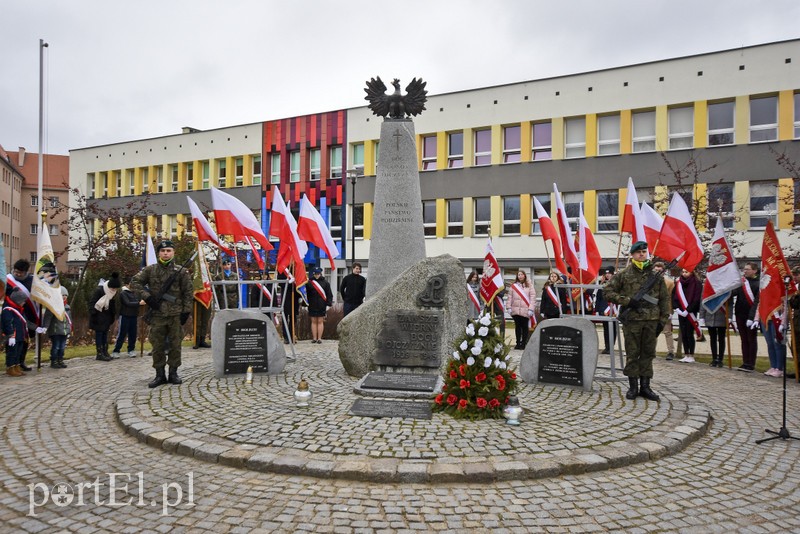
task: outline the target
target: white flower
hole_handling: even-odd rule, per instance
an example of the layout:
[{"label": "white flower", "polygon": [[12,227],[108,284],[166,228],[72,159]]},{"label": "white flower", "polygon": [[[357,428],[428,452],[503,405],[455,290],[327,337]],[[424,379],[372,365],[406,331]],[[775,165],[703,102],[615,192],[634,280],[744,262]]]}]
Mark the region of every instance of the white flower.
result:
[{"label": "white flower", "polygon": [[500,363],[501,363],[499,359],[500,358],[496,358],[494,361],[494,363],[495,367],[499,367]]},{"label": "white flower", "polygon": [[484,367],[487,368],[491,366],[492,362],[492,358],[489,356],[487,356],[484,361]]},{"label": "white flower", "polygon": [[500,369],[505,370],[507,368],[507,364],[504,362],[500,362],[499,367]]},{"label": "white flower", "polygon": [[504,359],[505,361],[506,359],[506,361],[510,359],[511,355],[510,353],[506,355]]},{"label": "white flower", "polygon": [[499,331],[497,327],[495,327],[494,330],[495,335],[499,335],[500,332]]},{"label": "white flower", "polygon": [[500,344],[496,344],[494,348],[494,353],[496,354],[500,353],[502,349],[502,345]]},{"label": "white flower", "polygon": [[474,342],[474,346],[480,348],[478,349],[482,349],[484,342],[480,339],[476,339]]},{"label": "white flower", "polygon": [[459,348],[463,351],[467,350],[468,346],[468,342],[465,340],[460,344]]},{"label": "white flower", "polygon": [[478,332],[479,336],[484,337],[487,335],[489,330],[488,327],[484,326],[483,326],[479,328]]},{"label": "white flower", "polygon": [[482,316],[481,316],[479,320],[480,324],[487,326],[491,323],[491,319],[490,315],[486,314]]},{"label": "white flower", "polygon": [[471,350],[471,353],[476,356],[480,354],[481,352],[481,347],[474,346]]},{"label": "white flower", "polygon": [[453,354],[453,358],[456,360],[460,360],[460,356],[458,352],[456,351],[454,351]]},{"label": "white flower", "polygon": [[473,324],[469,324],[466,328],[466,333],[468,336],[473,337],[475,334],[474,326]]},{"label": "white flower", "polygon": [[475,362],[475,360],[471,355],[467,360],[467,364],[468,366],[472,366]]}]

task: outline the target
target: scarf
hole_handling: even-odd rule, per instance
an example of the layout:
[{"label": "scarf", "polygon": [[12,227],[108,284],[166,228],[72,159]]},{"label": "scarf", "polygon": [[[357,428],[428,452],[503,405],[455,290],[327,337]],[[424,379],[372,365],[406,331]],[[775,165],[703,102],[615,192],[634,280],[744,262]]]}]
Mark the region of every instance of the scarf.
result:
[{"label": "scarf", "polygon": [[109,304],[116,294],[116,289],[108,287],[108,281],[104,281],[101,285],[104,291],[104,295],[97,301],[95,305],[95,309],[101,312],[109,308]]}]

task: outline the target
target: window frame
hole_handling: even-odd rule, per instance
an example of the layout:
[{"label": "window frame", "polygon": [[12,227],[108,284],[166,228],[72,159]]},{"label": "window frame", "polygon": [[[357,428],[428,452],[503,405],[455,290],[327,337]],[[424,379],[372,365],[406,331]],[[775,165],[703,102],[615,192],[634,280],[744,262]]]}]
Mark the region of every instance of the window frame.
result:
[{"label": "window frame", "polygon": [[[491,229],[491,201],[490,197],[473,197],[473,236],[488,236]],[[487,219],[478,219],[479,203],[483,204],[484,201],[489,211]],[[485,225],[486,231],[481,231]]]},{"label": "window frame", "polygon": [[281,152],[270,153],[270,161],[271,173],[270,184],[275,184],[280,185],[281,181]]},{"label": "window frame", "polygon": [[[531,126],[531,140],[532,144],[531,153],[531,161],[545,161],[552,160],[552,121],[547,120],[534,123]],[[537,135],[537,126],[547,125],[548,127],[548,144],[537,144],[538,140],[544,136]],[[546,155],[546,157],[539,157],[539,155]]]},{"label": "window frame", "polygon": [[31,195],[30,206],[33,207],[38,207],[39,205],[39,199],[38,195]]},{"label": "window frame", "polygon": [[226,159],[222,158],[216,160],[217,173],[217,188],[224,188],[227,183],[227,163]]},{"label": "window frame", "polygon": [[[328,206],[328,225],[330,233],[334,240],[341,240],[343,227],[342,222],[342,205]],[[338,221],[333,220],[338,217]],[[338,225],[333,223],[338,222]]]},{"label": "window frame", "polygon": [[301,155],[300,150],[289,151],[289,183],[299,183],[301,176]]},{"label": "window frame", "polygon": [[[772,219],[773,225],[777,225],[778,189],[778,185],[777,181],[751,181],[748,188],[749,196],[748,206],[750,214],[750,230],[758,230],[766,228],[767,219]],[[767,198],[767,194],[757,197],[754,196],[754,189],[759,187],[769,187],[773,190],[773,194],[769,195],[772,201],[772,209],[763,209],[757,210],[753,209],[753,202],[755,198]],[[764,224],[758,226],[754,225],[754,219],[764,219]]]},{"label": "window frame", "polygon": [[422,136],[421,142],[422,146],[421,170],[424,172],[437,170],[437,136],[435,135],[430,135]]},{"label": "window frame", "polygon": [[186,163],[186,191],[192,191],[194,186],[194,167],[193,162]]},{"label": "window frame", "polygon": [[[621,152],[621,117],[619,113],[603,115],[597,117],[597,156],[604,156],[619,155]],[[614,122],[616,122],[616,137],[603,137],[603,130],[608,128],[610,122],[612,127]]]},{"label": "window frame", "polygon": [[[447,134],[448,150],[448,169],[463,168],[464,160],[464,136],[463,131],[458,131],[456,132],[451,132]],[[460,153],[453,152],[453,136],[460,136]]]},{"label": "window frame", "polygon": [[321,149],[317,148],[309,149],[308,153],[309,165],[309,181],[317,181],[321,180]]},{"label": "window frame", "polygon": [[[597,233],[618,233],[620,226],[619,199],[619,189],[609,189],[607,190],[598,190],[596,193]],[[605,203],[601,202],[601,197],[614,196],[614,201]],[[603,214],[603,207],[613,207],[613,213]]]},{"label": "window frame", "polygon": [[[436,238],[436,200],[429,200],[422,200],[422,214],[424,235],[426,239]],[[428,220],[428,216],[432,213],[432,221]]]},{"label": "window frame", "polygon": [[[521,204],[519,195],[510,195],[501,197],[502,203],[502,236],[516,236],[521,235]],[[516,219],[507,217],[509,210],[509,203],[512,204],[511,208],[513,209],[513,203],[516,202]]]},{"label": "window frame", "polygon": [[[749,101],[750,108],[749,131],[749,143],[755,143],[772,142],[778,140],[778,97],[775,95],[765,95],[767,96],[751,97]],[[774,122],[766,123],[760,123],[754,124],[754,112],[753,107],[754,103],[759,103],[770,99],[773,103],[772,109]],[[772,135],[767,138],[754,140],[754,133],[757,137],[761,134],[767,134],[769,131]]]},{"label": "window frame", "polygon": [[[510,125],[502,127],[502,163],[505,164],[521,163],[521,127],[520,123],[515,125]],[[516,140],[512,137],[509,143],[509,133],[516,131]]]},{"label": "window frame", "polygon": [[[731,100],[708,103],[707,130],[707,147],[729,146],[734,145],[736,141],[735,134],[735,116],[736,112],[735,101]],[[712,128],[712,121],[720,117],[712,117],[712,113],[713,109],[723,109],[718,106],[730,106],[730,112],[729,116],[730,122],[730,126]],[[729,141],[725,136],[730,136]]]},{"label": "window frame", "polygon": [[329,147],[329,158],[330,168],[329,177],[332,179],[340,178],[343,176],[342,146],[340,145],[336,145]]},{"label": "window frame", "polygon": [[[708,184],[706,195],[707,217],[708,222],[707,226],[709,231],[713,233],[716,226],[716,220],[718,216],[722,215],[723,227],[728,230],[734,229],[734,183],[715,183],[713,184]],[[720,210],[718,205],[712,207],[712,198],[716,200],[723,200],[723,205],[727,203],[726,209]]]},{"label": "window frame", "polygon": [[[446,233],[447,237],[463,237],[464,233],[464,223],[463,200],[462,198],[446,199],[447,221]],[[452,208],[455,204],[459,205],[459,210],[458,219],[454,221]]]},{"label": "window frame", "polygon": [[[491,146],[492,142],[491,137],[491,129],[487,128],[473,130],[473,140],[474,142],[473,147],[474,151],[473,164],[475,167],[491,165]],[[488,135],[489,147],[488,151],[479,151],[478,146],[479,136],[483,136],[484,134]]]},{"label": "window frame", "polygon": [[[564,120],[564,155],[565,159],[577,159],[586,157],[586,117],[578,117],[568,118]],[[582,139],[582,141],[569,142],[570,138],[570,132],[577,131],[581,134],[577,137]],[[576,151],[580,151],[579,156]],[[571,129],[570,125],[574,125]]]},{"label": "window frame", "polygon": [[252,156],[252,185],[260,185],[262,182],[262,176],[263,170],[262,157],[260,154]]},{"label": "window frame", "polygon": [[[694,148],[694,107],[689,104],[684,106],[676,106],[668,108],[668,150],[682,150]],[[673,111],[676,115],[679,113],[683,113],[687,110],[690,115],[688,122],[690,126],[691,130],[673,131],[673,124],[679,122],[677,119],[684,117],[673,117]],[[685,145],[686,140],[688,140],[688,145]]]},{"label": "window frame", "polygon": [[244,184],[244,157],[238,157],[234,159],[235,182],[234,187],[242,187]]},{"label": "window frame", "polygon": [[[656,148],[655,117],[655,110],[643,110],[641,111],[633,112],[631,118],[631,124],[632,142],[631,147],[632,153],[654,152]],[[637,117],[642,118],[646,116],[652,117],[652,121],[648,120],[647,122],[652,122],[652,130],[649,129],[646,135],[637,132]],[[643,143],[646,147],[642,148]],[[636,147],[639,143],[639,148]]]}]

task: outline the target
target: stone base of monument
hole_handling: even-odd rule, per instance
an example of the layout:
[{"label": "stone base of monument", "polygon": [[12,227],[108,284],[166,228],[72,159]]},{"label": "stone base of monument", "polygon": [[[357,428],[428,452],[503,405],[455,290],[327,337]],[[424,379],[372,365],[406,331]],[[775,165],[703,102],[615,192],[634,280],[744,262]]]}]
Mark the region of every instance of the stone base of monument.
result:
[{"label": "stone base of monument", "polygon": [[287,361],[285,348],[275,326],[270,317],[256,310],[226,310],[217,311],[211,326],[212,358],[215,376],[221,378],[230,375],[245,374],[250,366],[255,374],[261,373],[273,375],[283,374]]},{"label": "stone base of monument", "polygon": [[587,319],[571,317],[546,320],[540,323],[534,332],[522,356],[518,370],[523,381],[530,384],[543,383],[581,388],[585,391],[592,391],[592,383],[597,365],[599,343],[595,326]]},{"label": "stone base of monument", "polygon": [[404,399],[421,399],[428,400],[432,399],[442,391],[443,381],[441,376],[429,373],[398,372],[386,371],[373,371],[364,376],[356,385],[353,390],[356,394],[365,397],[370,397]]}]

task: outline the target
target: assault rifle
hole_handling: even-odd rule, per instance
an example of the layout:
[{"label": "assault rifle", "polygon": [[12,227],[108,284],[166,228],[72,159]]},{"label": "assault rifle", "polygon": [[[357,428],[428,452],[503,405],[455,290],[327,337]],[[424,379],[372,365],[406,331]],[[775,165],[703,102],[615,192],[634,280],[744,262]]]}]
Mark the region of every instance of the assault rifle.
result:
[{"label": "assault rifle", "polygon": [[665,267],[663,271],[659,272],[652,271],[640,288],[634,295],[618,315],[618,320],[621,324],[625,324],[631,312],[645,305],[656,305],[659,301],[648,294],[657,283],[663,279],[664,274],[676,266],[686,253],[686,250],[677,257],[668,263]]},{"label": "assault rifle", "polygon": [[144,301],[150,306],[151,310],[159,310],[162,301],[173,303],[178,300],[173,296],[168,294],[170,288],[182,271],[184,269],[192,262],[193,262],[199,251],[195,251],[191,257],[175,271],[171,274],[162,287],[160,292],[151,294],[152,295]]}]

